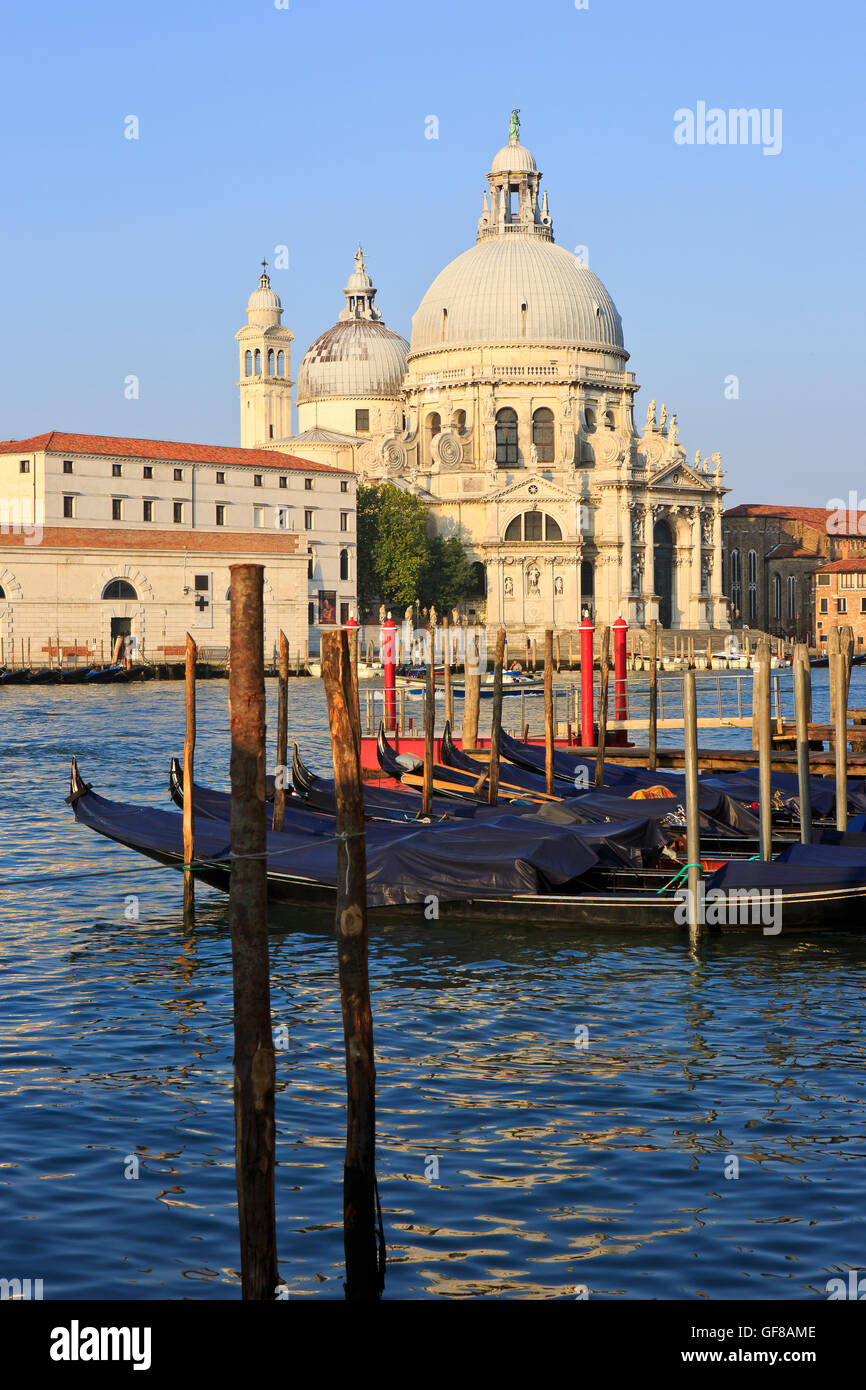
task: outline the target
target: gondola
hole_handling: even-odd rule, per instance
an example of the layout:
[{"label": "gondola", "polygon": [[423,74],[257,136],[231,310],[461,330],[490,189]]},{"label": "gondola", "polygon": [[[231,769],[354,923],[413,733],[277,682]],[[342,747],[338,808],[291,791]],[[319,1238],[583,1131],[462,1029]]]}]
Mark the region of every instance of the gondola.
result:
[{"label": "gondola", "polygon": [[[368,909],[372,918],[425,926],[432,898],[437,903],[437,919],[486,924],[630,932],[636,929],[685,932],[683,905],[675,885],[678,879],[667,869],[630,876],[616,858],[633,852],[651,823],[641,820],[612,827],[551,826],[540,813],[537,817],[502,817],[494,824],[463,825],[452,823],[414,827],[371,827],[367,832]],[[709,932],[749,931],[784,936],[855,927],[866,918],[866,852],[862,848],[793,845],[774,863],[723,863],[706,878],[705,894],[752,893],[751,911],[707,925]],[[73,759],[69,800],[77,822],[159,863],[181,871],[184,865],[182,815],[103,799],[82,778]],[[272,901],[309,909],[333,910],[336,899],[337,850],[335,837],[295,833],[274,835],[267,835],[267,888]],[[230,887],[231,866],[228,822],[204,819],[197,825],[194,876],[224,891]],[[770,894],[781,930],[768,929],[761,915]],[[593,885],[606,857],[614,865],[606,888]],[[302,929],[307,918],[302,914],[292,922]]]},{"label": "gondola", "polygon": [[[441,796],[480,801],[487,801],[483,790],[486,773],[483,764],[475,774],[434,762],[433,771],[433,793]],[[377,756],[380,766],[387,776],[418,792],[422,791],[424,767],[422,760],[411,754],[398,754],[388,741],[384,729],[384,725],[380,723],[377,739]],[[556,796],[549,796],[544,789],[538,790],[529,785],[530,780],[516,771],[526,785],[521,785],[505,776],[500,777],[499,799],[503,801],[546,802],[561,800]]]},{"label": "gondola", "polygon": [[0,684],[23,684],[27,682],[31,673],[29,668],[6,669],[0,672]]},{"label": "gondola", "polygon": [[[422,813],[418,798],[414,791],[406,788],[387,788],[365,783],[363,792],[365,813],[369,818],[400,822],[417,822]],[[293,746],[292,781],[296,793],[306,802],[322,812],[334,816],[336,812],[336,792],[333,780],[320,777],[309,770],[302,761],[296,742]],[[479,807],[474,803],[434,795],[431,807],[431,818],[440,819],[444,817],[468,819],[475,815]]]}]

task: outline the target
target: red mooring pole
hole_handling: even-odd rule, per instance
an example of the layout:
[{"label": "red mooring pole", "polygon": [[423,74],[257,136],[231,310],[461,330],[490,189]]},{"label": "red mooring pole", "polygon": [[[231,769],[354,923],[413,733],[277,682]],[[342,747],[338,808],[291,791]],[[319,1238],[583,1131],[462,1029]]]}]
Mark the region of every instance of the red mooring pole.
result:
[{"label": "red mooring pole", "polygon": [[382,654],[384,673],[385,715],[385,726],[387,731],[396,730],[396,626],[389,612],[382,626]]},{"label": "red mooring pole", "polygon": [[590,748],[594,743],[593,674],[593,649],[594,625],[587,616],[580,625],[581,717],[581,746]]},{"label": "red mooring pole", "polygon": [[[620,615],[613,624],[614,654],[614,674],[615,720],[627,720],[626,638],[627,634],[627,623]],[[620,744],[625,744],[627,740],[627,730],[616,730],[611,741]]]}]

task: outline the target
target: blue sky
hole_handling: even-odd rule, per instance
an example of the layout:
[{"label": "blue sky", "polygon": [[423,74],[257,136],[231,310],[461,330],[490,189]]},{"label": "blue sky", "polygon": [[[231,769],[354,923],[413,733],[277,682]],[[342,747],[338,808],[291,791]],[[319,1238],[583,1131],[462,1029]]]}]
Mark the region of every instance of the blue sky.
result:
[{"label": "blue sky", "polygon": [[[677,412],[684,447],[723,454],[733,501],[812,503],[866,489],[858,416],[864,373],[863,6],[853,3],[708,3],[547,0],[451,0],[415,6],[342,0],[232,0],[222,3],[59,3],[6,9],[4,81],[0,101],[4,215],[0,219],[0,437],[21,437],[51,429],[237,443],[236,332],[262,257],[287,244],[291,266],[272,275],[296,339],[293,368],[312,339],[335,320],[357,240],[362,240],[387,324],[405,334],[426,287],[448,261],[472,244],[489,160],[506,138],[511,106],[521,107],[522,136],[543,171],[558,243],[583,246],[619,308],[640,391],[636,416],[642,422],[650,396]],[[754,146],[676,145],[674,112],[707,106],[782,109],[782,150],[775,157]],[[124,379],[140,378],[139,400],[125,400]],[[138,141],[123,138],[129,114],[141,122]],[[427,116],[438,116],[439,139],[425,139]],[[728,376],[738,377],[739,399],[725,399]]]}]

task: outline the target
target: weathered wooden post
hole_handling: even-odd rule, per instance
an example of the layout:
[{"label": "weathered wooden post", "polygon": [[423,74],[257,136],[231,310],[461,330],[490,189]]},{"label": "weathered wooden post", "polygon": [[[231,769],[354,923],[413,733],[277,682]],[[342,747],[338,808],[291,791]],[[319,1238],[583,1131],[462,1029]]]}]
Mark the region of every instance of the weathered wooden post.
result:
[{"label": "weathered wooden post", "polygon": [[462,733],[462,749],[477,747],[480,693],[480,656],[477,629],[466,632],[466,647],[464,665],[465,674],[464,685],[464,703]]},{"label": "weathered wooden post", "polygon": [[230,654],[229,699],[231,731],[231,856],[230,911],[234,1000],[234,1095],[242,1289],[244,1300],[272,1300],[276,1297],[277,1269],[274,1194],[274,1055],[270,1005],[267,921],[267,848],[265,788],[265,697],[263,667],[263,566],[251,564],[230,565]]},{"label": "weathered wooden post", "polygon": [[283,831],[285,826],[286,794],[286,783],[288,776],[288,682],[289,644],[285,634],[281,629],[279,633],[278,678],[278,692],[274,805],[272,827],[275,831]]},{"label": "weathered wooden post", "polygon": [[770,649],[766,640],[762,639],[756,646],[753,663],[753,738],[758,749],[759,759],[760,837],[762,861],[768,862],[772,856],[772,789],[771,772],[772,746],[772,729],[770,699]]},{"label": "weathered wooden post", "polygon": [[811,815],[811,790],[809,756],[807,677],[809,669],[807,648],[801,644],[795,646],[793,665],[798,781],[800,808],[801,843],[807,844],[811,843],[812,820]]},{"label": "weathered wooden post", "polygon": [[194,861],[194,756],[196,737],[196,672],[197,646],[188,632],[186,636],[185,687],[185,733],[183,757],[183,824],[184,882],[183,908],[185,924],[190,925],[194,918],[194,875],[191,866]]},{"label": "weathered wooden post", "polygon": [[444,670],[443,674],[444,688],[444,718],[453,728],[453,706],[451,660],[451,639],[448,616],[443,614],[442,623]]},{"label": "weathered wooden post", "polygon": [[426,694],[424,716],[425,749],[422,794],[422,806],[423,814],[429,817],[432,813],[435,707],[435,632],[432,625],[427,629],[428,647],[426,669]]},{"label": "weathered wooden post", "polygon": [[545,709],[545,768],[546,790],[548,795],[554,795],[554,720],[553,697],[553,631],[548,629],[545,633],[544,705]]},{"label": "weathered wooden post", "polygon": [[354,709],[348,642],[344,633],[332,632],[322,635],[322,670],[326,692],[335,777],[337,846],[337,883],[336,928],[347,1081],[347,1125],[344,1173],[344,1239],[347,1299],[373,1301],[380,1296],[384,1270],[377,1258],[376,1227],[375,1128],[375,1065],[368,965],[367,894],[366,849],[360,755],[360,731]]},{"label": "weathered wooden post", "polygon": [[830,679],[831,686],[835,691],[835,719],[834,723],[835,741],[836,821],[837,830],[844,832],[848,825],[847,802],[847,685],[845,654],[842,641],[837,639],[836,650],[832,651],[832,640],[835,630],[831,631]]},{"label": "weathered wooden post", "polygon": [[559,675],[561,668],[561,636],[558,632],[555,639],[556,649],[556,671]]},{"label": "weathered wooden post", "polygon": [[600,676],[600,693],[598,727],[596,761],[595,784],[598,788],[604,785],[604,762],[606,747],[608,704],[609,661],[609,641],[610,635],[608,625],[602,625]]},{"label": "weathered wooden post", "polygon": [[506,635],[505,628],[500,628],[498,632],[494,666],[494,677],[492,709],[490,752],[488,782],[488,800],[490,805],[496,805],[498,801],[500,755],[500,740],[502,713],[502,682]]},{"label": "weathered wooden post", "polygon": [[652,619],[650,633],[649,709],[649,722],[648,739],[649,745],[648,768],[652,771],[656,771],[657,761],[657,716],[658,678],[658,619]]},{"label": "weathered wooden post", "polygon": [[689,893],[688,922],[690,941],[695,942],[699,934],[701,923],[698,909],[701,874],[697,710],[695,675],[693,671],[686,671],[683,676],[682,697],[684,740],[687,846],[687,882]]}]

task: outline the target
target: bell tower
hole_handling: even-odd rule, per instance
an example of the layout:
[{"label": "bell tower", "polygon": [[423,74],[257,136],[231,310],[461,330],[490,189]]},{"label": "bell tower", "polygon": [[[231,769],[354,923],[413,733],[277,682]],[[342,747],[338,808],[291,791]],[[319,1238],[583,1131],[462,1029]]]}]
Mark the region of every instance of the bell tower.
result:
[{"label": "bell tower", "polygon": [[291,345],[294,335],[282,323],[282,305],[279,297],[271,287],[266,262],[262,261],[263,271],[247,305],[247,324],[235,335],[239,345],[239,378],[241,421],[240,444],[244,448],[266,447],[272,442],[291,436]]}]

